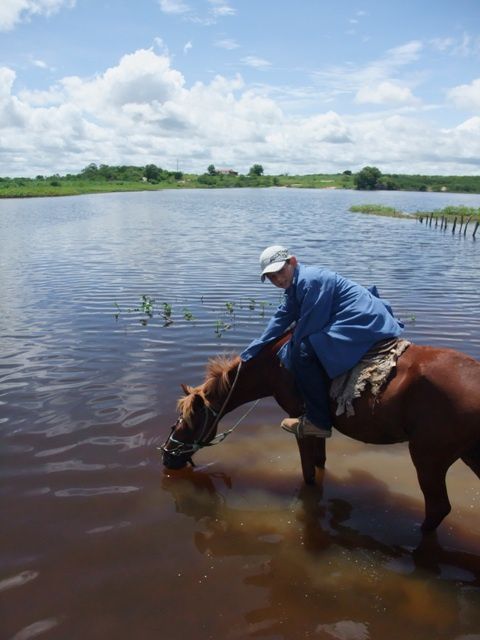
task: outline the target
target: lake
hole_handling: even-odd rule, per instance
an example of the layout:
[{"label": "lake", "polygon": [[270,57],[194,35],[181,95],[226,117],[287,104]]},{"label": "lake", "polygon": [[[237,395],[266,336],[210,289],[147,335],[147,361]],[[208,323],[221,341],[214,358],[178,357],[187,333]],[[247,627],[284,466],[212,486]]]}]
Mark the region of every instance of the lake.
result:
[{"label": "lake", "polygon": [[[258,278],[258,254],[268,244],[285,243],[302,262],[321,264],[365,285],[375,284],[406,325],[406,337],[416,343],[453,347],[480,359],[479,239],[425,227],[416,221],[348,213],[351,204],[377,203],[412,212],[458,205],[480,207],[480,195],[280,189],[192,190],[0,201],[0,509],[0,637],[5,640],[50,639],[128,640],[245,639],[393,640],[408,637],[453,640],[480,640],[480,481],[462,462],[452,466],[447,479],[453,509],[434,536],[422,540],[423,500],[406,445],[375,446],[354,442],[336,432],[327,445],[327,469],[322,487],[304,488],[295,440],[277,427],[284,415],[272,399],[263,400],[225,443],[197,454],[195,470],[165,472],[158,450],[174,421],[181,383],[200,384],[208,357],[241,350],[260,333],[280,299],[279,291]],[[241,409],[222,420],[222,429],[232,425]]]}]

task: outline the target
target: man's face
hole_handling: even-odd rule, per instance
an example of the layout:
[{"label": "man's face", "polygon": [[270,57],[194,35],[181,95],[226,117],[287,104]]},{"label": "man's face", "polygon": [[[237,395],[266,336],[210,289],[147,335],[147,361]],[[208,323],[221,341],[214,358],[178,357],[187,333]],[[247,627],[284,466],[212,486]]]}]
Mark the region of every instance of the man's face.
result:
[{"label": "man's face", "polygon": [[295,266],[290,262],[286,262],[282,268],[278,271],[273,273],[266,274],[266,276],[270,281],[274,285],[285,290],[291,286],[293,279],[295,270]]}]

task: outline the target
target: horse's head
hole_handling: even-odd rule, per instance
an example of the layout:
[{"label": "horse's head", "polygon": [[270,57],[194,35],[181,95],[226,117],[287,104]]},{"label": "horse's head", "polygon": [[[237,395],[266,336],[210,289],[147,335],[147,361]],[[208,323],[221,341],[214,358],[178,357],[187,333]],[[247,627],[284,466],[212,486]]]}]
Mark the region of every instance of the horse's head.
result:
[{"label": "horse's head", "polygon": [[171,432],[162,448],[163,454],[163,464],[169,469],[181,469],[189,462],[193,467],[192,455],[201,448],[209,445],[215,436],[219,417],[218,412],[211,406],[202,386],[194,388],[182,384],[185,396],[180,399],[177,404],[180,414],[175,423],[171,428]]}]

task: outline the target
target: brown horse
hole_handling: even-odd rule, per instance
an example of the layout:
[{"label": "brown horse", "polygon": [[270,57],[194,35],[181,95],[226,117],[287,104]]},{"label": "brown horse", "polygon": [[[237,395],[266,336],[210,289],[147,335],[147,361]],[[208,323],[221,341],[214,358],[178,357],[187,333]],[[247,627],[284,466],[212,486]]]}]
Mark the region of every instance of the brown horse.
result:
[{"label": "brown horse", "polygon": [[[408,441],[411,456],[425,500],[425,519],[421,527],[424,532],[435,530],[451,509],[445,479],[448,468],[460,457],[480,479],[480,362],[460,352],[423,346],[411,345],[399,358],[397,364],[380,394],[374,399],[368,388],[353,404],[354,416],[336,416],[334,427],[349,437],[371,444],[390,444]],[[286,335],[276,342],[269,344],[254,358],[240,366],[240,357],[220,358],[210,361],[205,382],[196,388],[182,386],[186,396],[177,401],[181,414],[163,448],[163,462],[168,469],[183,468],[198,449],[219,442],[226,434],[217,435],[218,419],[241,404],[272,395],[289,416],[294,417],[302,413],[302,402],[291,375],[281,364],[276,354],[281,345],[290,337]],[[315,483],[315,469],[325,466],[325,440],[308,436],[298,441],[304,479],[307,484]]]}]

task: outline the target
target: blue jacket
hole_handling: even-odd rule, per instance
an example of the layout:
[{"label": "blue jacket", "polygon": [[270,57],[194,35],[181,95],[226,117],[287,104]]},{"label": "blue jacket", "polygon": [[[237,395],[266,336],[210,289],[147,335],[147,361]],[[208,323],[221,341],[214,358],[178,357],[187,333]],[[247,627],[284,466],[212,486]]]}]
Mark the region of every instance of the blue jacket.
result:
[{"label": "blue jacket", "polygon": [[403,324],[395,319],[390,306],[379,298],[376,289],[368,290],[332,271],[318,267],[297,264],[292,284],[285,292],[284,301],[278,308],[261,336],[252,342],[241,355],[242,360],[246,361],[252,358],[268,343],[280,337],[295,322],[292,339],[281,348],[278,355],[284,365],[291,370],[292,350],[307,336],[315,352],[330,378],[334,378],[353,367],[371,347],[375,343],[386,338],[399,336],[403,330]]}]

